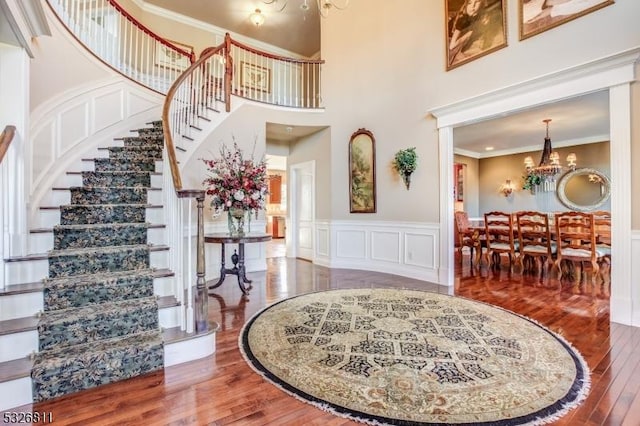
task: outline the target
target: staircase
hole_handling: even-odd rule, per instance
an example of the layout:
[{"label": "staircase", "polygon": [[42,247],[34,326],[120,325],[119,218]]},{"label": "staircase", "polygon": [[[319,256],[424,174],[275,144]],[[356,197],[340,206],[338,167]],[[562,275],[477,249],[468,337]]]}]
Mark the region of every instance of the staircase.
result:
[{"label": "staircase", "polygon": [[[188,335],[175,326],[179,323],[178,303],[172,294],[173,272],[160,268],[167,260],[158,254],[167,253],[168,247],[159,244],[158,233],[165,225],[148,223],[149,212],[158,209],[156,193],[161,189],[152,187],[157,161],[162,161],[163,137],[161,122],[152,122],[150,127],[137,130],[138,135],[122,138],[122,145],[100,149],[109,153],[108,158],[94,158],[94,169],[68,173],[82,176],[82,186],[53,188],[54,192],[67,192],[69,204],[42,208],[48,214],[60,212],[54,228],[32,230],[33,237],[49,239],[47,253],[7,259],[10,276],[24,281],[24,277],[48,276],[39,282],[9,284],[0,296],[0,356],[0,410],[31,401],[39,402],[93,387],[145,374],[175,364],[211,354],[215,347],[215,325],[206,333]],[[7,402],[19,392],[29,394]],[[42,311],[36,316],[29,315],[29,309]],[[195,342],[195,349],[189,347],[189,338]],[[24,358],[32,350],[32,356]]]},{"label": "staircase", "polygon": [[126,139],[123,147],[109,147],[109,158],[95,160],[95,171],[82,172],[83,187],[71,188],[71,204],[62,208],[60,225],[54,227],[54,249],[48,253],[49,277],[44,284],[44,311],[38,323],[39,348],[31,372],[34,401],[38,402],[81,390],[147,373],[163,368],[163,343],[158,321],[158,304],[153,294],[153,272],[150,267],[150,254],[147,242],[147,227],[144,217],[151,172],[155,170],[155,162],[162,159],[162,123],[155,123],[153,128],[141,131],[140,137]]}]

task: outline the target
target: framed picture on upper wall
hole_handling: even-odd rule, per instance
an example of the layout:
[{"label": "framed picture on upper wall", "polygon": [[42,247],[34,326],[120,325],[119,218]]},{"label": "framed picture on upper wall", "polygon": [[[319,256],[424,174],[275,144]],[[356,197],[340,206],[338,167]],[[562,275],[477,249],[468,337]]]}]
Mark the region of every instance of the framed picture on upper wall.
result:
[{"label": "framed picture on upper wall", "polygon": [[240,83],[242,87],[251,90],[256,90],[268,93],[271,91],[271,84],[270,69],[246,62],[242,61],[240,65]]},{"label": "framed picture on upper wall", "polygon": [[507,46],[506,29],[506,0],[445,0],[445,8],[447,16],[446,52],[447,50],[446,67],[449,70]]},{"label": "framed picture on upper wall", "polygon": [[376,207],[375,158],[375,141],[371,132],[362,128],[352,134],[349,143],[349,164],[350,186],[349,190],[350,198],[350,213],[376,213]]},{"label": "framed picture on upper wall", "polygon": [[[156,42],[155,53],[155,66],[170,68],[175,70],[184,71],[191,65],[190,58],[173,49],[169,46],[159,42]],[[193,53],[193,48],[192,46],[169,40],[167,41],[186,52]]]},{"label": "framed picture on upper wall", "polygon": [[525,39],[604,7],[609,5],[614,4],[614,0],[519,0],[519,22],[520,40]]}]

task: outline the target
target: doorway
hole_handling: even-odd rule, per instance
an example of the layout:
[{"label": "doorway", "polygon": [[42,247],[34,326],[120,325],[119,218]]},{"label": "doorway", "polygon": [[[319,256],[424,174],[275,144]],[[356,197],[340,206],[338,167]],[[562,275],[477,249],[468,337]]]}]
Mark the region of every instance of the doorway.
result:
[{"label": "doorway", "polygon": [[282,257],[286,257],[286,227],[287,205],[287,156],[271,155],[267,154],[265,157],[267,162],[268,191],[266,207],[265,211],[266,215],[266,227],[265,232],[271,236],[272,240],[267,243],[266,248],[266,258]]},{"label": "doorway", "polygon": [[[609,98],[610,142],[611,163],[617,165],[611,169],[612,258],[611,273],[611,321],[626,324],[633,324],[632,284],[631,203],[631,130],[631,84],[634,80],[635,62],[638,56],[637,51],[623,53],[565,70],[454,104],[433,109],[432,113],[436,118],[439,131],[439,154],[441,170],[451,170],[453,165],[453,150],[454,128],[548,104],[606,89]],[[444,173],[441,180],[440,197],[440,235],[441,243],[440,284],[454,286],[453,252],[450,248],[453,244],[453,195],[449,190],[453,182],[449,173]],[[571,81],[571,85],[565,83]]]}]

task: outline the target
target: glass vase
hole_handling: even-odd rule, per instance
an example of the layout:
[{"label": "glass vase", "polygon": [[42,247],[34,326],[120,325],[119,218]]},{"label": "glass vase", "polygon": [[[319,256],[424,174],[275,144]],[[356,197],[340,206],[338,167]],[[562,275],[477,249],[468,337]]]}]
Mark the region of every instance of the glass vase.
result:
[{"label": "glass vase", "polygon": [[228,211],[228,226],[230,235],[235,236],[241,236],[245,235],[245,217],[246,211],[242,209],[238,208],[230,208]]}]

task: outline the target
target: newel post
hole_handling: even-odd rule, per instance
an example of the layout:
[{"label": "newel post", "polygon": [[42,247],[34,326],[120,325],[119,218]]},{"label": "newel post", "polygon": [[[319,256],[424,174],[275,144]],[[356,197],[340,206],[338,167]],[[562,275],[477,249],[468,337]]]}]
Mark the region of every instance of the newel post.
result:
[{"label": "newel post", "polygon": [[225,104],[226,112],[230,112],[230,103],[232,86],[233,70],[233,66],[231,54],[231,38],[229,33],[226,33],[224,42],[225,46],[224,48],[225,52],[225,75],[224,79],[225,89]]},{"label": "newel post", "polygon": [[203,214],[204,204],[204,192],[196,197],[197,205],[197,245],[196,249],[197,261],[196,267],[197,279],[196,283],[195,316],[195,323],[196,332],[200,332],[207,331],[208,327],[208,296],[205,279],[205,264],[204,241],[204,218]]}]

